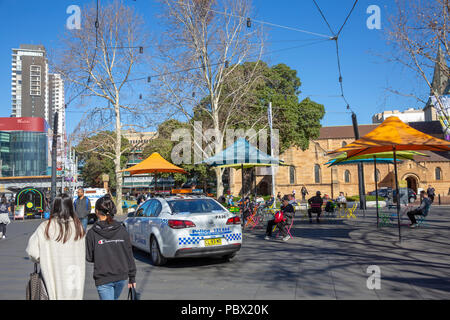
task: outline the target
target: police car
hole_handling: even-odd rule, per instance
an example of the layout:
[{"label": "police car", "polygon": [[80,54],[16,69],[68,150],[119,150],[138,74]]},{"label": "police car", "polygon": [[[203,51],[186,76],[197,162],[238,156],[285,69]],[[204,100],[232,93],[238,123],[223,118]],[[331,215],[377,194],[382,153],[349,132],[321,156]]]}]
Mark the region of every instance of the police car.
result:
[{"label": "police car", "polygon": [[130,235],[132,245],[137,248],[150,253],[152,264],[157,266],[165,264],[169,258],[197,257],[212,256],[223,257],[228,261],[240,250],[242,242],[242,232],[240,218],[227,210],[214,199],[204,196],[185,195],[183,196],[172,196],[150,199],[141,204],[134,213],[129,214],[128,218],[123,223]]}]

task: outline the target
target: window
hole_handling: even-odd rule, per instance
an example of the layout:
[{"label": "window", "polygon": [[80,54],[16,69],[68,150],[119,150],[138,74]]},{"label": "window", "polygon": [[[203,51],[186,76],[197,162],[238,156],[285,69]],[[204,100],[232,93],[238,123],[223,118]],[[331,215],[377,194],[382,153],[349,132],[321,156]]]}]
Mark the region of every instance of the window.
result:
[{"label": "window", "polygon": [[224,209],[215,201],[211,199],[186,199],[182,200],[177,200],[167,201],[170,207],[173,214],[180,214],[201,213],[215,213],[224,211]]},{"label": "window", "polygon": [[145,216],[144,213],[148,207],[150,203],[151,202],[145,202],[145,203],[141,205],[139,209],[138,209],[136,213],[136,217],[143,217]]},{"label": "window", "polygon": [[148,202],[150,203],[145,210],[144,215],[146,217],[158,217],[161,211],[162,207],[159,201],[157,200],[152,200]]},{"label": "window", "polygon": [[320,165],[316,164],[314,168],[315,182],[316,183],[321,183],[321,170]]},{"label": "window", "polygon": [[290,184],[295,184],[296,171],[294,166],[290,166],[289,170]]},{"label": "window", "polygon": [[350,183],[351,179],[351,175],[349,170],[346,170],[344,174],[344,177],[345,183]]},{"label": "window", "polygon": [[435,180],[441,180],[442,178],[442,172],[440,167],[436,167],[435,172]]}]

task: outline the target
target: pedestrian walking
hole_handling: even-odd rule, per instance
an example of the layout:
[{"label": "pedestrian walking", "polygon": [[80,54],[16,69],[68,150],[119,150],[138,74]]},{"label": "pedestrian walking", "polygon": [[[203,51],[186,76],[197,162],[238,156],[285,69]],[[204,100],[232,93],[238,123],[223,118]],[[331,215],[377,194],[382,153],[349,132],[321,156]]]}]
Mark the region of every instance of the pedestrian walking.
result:
[{"label": "pedestrian walking", "polygon": [[94,278],[100,300],[118,300],[123,289],[128,284],[128,288],[136,287],[136,267],[134,259],[129,235],[124,226],[113,218],[116,212],[116,206],[109,195],[106,195],[96,201],[95,209],[98,220],[88,232],[86,238],[86,260],[94,264]]},{"label": "pedestrian walking", "polygon": [[306,195],[308,194],[308,192],[305,186],[303,186],[301,190],[302,198],[303,203],[306,199]]},{"label": "pedestrian walking", "polygon": [[80,186],[77,190],[77,195],[79,196],[75,199],[74,204],[75,211],[77,215],[81,222],[85,232],[86,232],[88,223],[89,215],[91,212],[91,204],[90,200],[86,197],[84,193],[84,189]]},{"label": "pedestrian walking", "polygon": [[0,228],[1,238],[4,239],[6,238],[6,227],[10,222],[9,216],[10,208],[10,207],[4,194],[1,198],[0,203]]},{"label": "pedestrian walking", "polygon": [[427,190],[427,193],[428,197],[432,204],[434,202],[435,194],[435,190],[430,184]]},{"label": "pedestrian walking", "polygon": [[26,251],[33,262],[39,263],[42,274],[50,300],[83,300],[85,277],[85,233],[81,223],[74,210],[72,199],[68,194],[61,194],[55,198],[52,204],[51,213],[49,219],[40,224],[36,230],[29,239]]}]

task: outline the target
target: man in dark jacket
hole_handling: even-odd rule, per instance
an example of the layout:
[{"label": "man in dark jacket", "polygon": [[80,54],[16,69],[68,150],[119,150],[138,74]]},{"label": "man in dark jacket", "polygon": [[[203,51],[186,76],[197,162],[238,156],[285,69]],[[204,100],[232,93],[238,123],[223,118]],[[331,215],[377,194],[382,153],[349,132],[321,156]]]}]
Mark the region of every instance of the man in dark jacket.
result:
[{"label": "man in dark jacket", "polygon": [[427,193],[428,197],[432,204],[433,201],[434,203],[435,191],[435,190],[430,184],[427,190]]},{"label": "man in dark jacket", "polygon": [[422,189],[421,194],[421,198],[423,198],[421,202],[421,205],[417,208],[408,212],[407,214],[410,220],[411,220],[411,224],[410,227],[414,229],[417,225],[415,217],[415,215],[418,215],[427,216],[432,203],[427,194]]},{"label": "man in dark jacket", "polygon": [[310,223],[312,223],[312,213],[316,213],[317,215],[317,220],[316,218],[317,223],[320,223],[320,215],[322,212],[323,198],[322,200],[320,191],[317,191],[316,194],[317,195],[313,197],[308,200],[308,205],[309,203],[310,207],[308,210],[308,212]]},{"label": "man in dark jacket", "polygon": [[88,217],[91,212],[91,204],[90,200],[86,197],[84,193],[84,189],[80,187],[79,189],[78,187],[77,193],[78,197],[75,199],[74,204],[74,208],[76,213],[82,224],[85,231],[87,230],[88,218]]}]

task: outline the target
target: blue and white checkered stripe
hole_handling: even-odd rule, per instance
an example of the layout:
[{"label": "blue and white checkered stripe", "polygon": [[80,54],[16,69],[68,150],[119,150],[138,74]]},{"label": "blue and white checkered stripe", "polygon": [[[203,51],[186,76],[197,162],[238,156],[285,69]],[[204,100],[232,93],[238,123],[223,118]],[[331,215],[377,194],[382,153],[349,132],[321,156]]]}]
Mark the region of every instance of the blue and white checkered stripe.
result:
[{"label": "blue and white checkered stripe", "polygon": [[225,237],[228,242],[233,241],[238,241],[242,239],[242,235],[241,233],[237,233],[235,234],[226,234]]},{"label": "blue and white checkered stripe", "polygon": [[179,238],[179,245],[188,245],[195,244],[195,245],[199,244],[201,240],[204,240],[204,237],[186,237],[182,238]]}]

